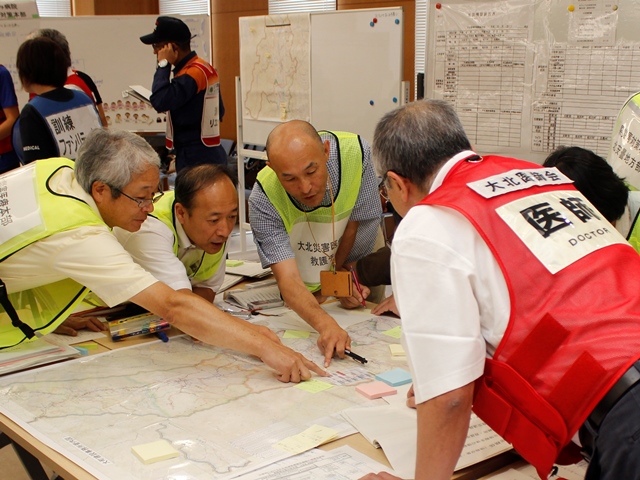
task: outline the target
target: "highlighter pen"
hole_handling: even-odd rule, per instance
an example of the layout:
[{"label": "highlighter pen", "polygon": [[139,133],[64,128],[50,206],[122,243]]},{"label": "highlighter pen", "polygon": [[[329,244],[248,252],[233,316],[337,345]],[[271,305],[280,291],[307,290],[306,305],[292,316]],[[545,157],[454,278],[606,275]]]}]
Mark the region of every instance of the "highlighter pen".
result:
[{"label": "highlighter pen", "polygon": [[354,268],[353,267],[349,267],[349,268],[351,272],[354,283],[358,292],[361,296],[362,299],[361,304],[366,307],[366,302],[363,295],[363,291],[360,284],[356,273]]},{"label": "highlighter pen", "polygon": [[364,364],[368,363],[368,362],[365,358],[361,356],[356,354],[349,350],[345,350],[345,354],[348,356],[361,363]]}]

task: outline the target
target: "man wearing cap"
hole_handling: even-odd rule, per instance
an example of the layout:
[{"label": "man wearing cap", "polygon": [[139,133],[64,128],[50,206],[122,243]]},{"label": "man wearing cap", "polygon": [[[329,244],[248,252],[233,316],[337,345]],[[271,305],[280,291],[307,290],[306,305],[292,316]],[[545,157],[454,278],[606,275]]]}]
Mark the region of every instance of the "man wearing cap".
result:
[{"label": "man wearing cap", "polygon": [[[227,158],[224,148],[220,146],[220,136],[219,123],[224,114],[224,108],[219,91],[219,82],[217,73],[211,65],[199,57],[190,47],[191,32],[185,23],[175,17],[160,16],[156,21],[156,29],[150,34],[139,37],[143,43],[152,46],[158,62],[152,86],[151,104],[157,112],[167,112],[167,120],[166,145],[168,149],[175,149],[177,171],[187,166],[208,163],[226,164]],[[173,66],[173,79],[171,79],[171,66]]]}]

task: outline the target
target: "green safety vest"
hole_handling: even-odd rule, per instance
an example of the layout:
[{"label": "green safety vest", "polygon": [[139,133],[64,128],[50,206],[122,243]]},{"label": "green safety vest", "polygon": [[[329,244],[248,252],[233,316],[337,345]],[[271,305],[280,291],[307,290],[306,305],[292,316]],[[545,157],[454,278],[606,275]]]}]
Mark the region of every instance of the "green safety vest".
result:
[{"label": "green safety vest", "polygon": [[[638,217],[640,214],[640,199],[637,195],[638,193],[634,187],[630,187],[628,206],[631,218],[631,226],[627,235],[627,239],[628,241],[639,254],[640,252],[640,221],[638,221]],[[631,192],[635,192],[634,196]]]},{"label": "green safety vest", "polygon": [[[338,145],[340,180],[337,193],[335,192],[333,219],[331,206],[318,208],[306,213],[295,205],[280,182],[275,172],[268,166],[262,169],[257,176],[257,181],[282,219],[293,249],[299,271],[308,290],[314,292],[320,289],[320,271],[329,270],[340,240],[345,230],[360,191],[362,172],[363,152],[359,135],[346,132],[318,132],[332,135]],[[335,225],[335,239],[333,237],[332,220]]]},{"label": "green safety vest", "polygon": [[[49,185],[50,179],[61,169],[68,168],[73,170],[75,162],[64,158],[52,158],[35,162],[0,177],[0,191],[7,196],[9,217],[2,213],[0,231],[2,242],[0,246],[0,261],[3,261],[23,248],[54,234],[83,226],[106,225],[94,210],[81,199],[64,194],[57,194]],[[54,283],[10,294],[9,299],[23,322],[31,326],[35,332],[43,335],[52,331],[70,315],[88,292],[87,288],[70,279],[66,279]],[[13,346],[28,340],[21,330],[12,326],[9,316],[3,309],[0,313],[0,349]],[[11,210],[17,210],[19,205],[33,205],[27,215],[13,218],[10,214]]]},{"label": "green safety vest", "polygon": [[636,93],[630,97],[621,108],[616,120],[612,134],[610,147],[607,157],[608,162],[619,177],[624,178],[627,183],[636,189],[640,189],[640,159],[637,154],[640,140],[640,93]]},{"label": "green safety vest", "polygon": [[[177,220],[175,213],[175,191],[170,191],[165,193],[161,199],[154,205],[154,210],[152,216],[156,218],[166,225],[171,231],[174,237],[173,248],[174,253],[177,257],[178,251],[178,236],[176,228]],[[185,265],[189,277],[192,281],[197,282],[206,281],[216,273],[224,258],[225,247],[223,247],[217,254],[210,254],[203,252],[202,260],[195,272],[190,271],[191,266]]]}]

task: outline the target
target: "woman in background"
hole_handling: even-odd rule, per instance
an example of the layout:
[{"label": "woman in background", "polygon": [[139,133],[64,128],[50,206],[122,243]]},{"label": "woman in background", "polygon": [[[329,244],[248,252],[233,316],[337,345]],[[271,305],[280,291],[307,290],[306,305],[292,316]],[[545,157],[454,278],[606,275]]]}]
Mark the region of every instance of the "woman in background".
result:
[{"label": "woman in background", "polygon": [[49,38],[40,37],[26,40],[18,49],[16,64],[23,89],[27,92],[36,94],[22,110],[14,130],[14,147],[24,163],[52,157],[63,157],[75,159],[79,148],[92,129],[101,128],[101,121],[92,99],[80,91],[64,88],[70,63],[70,59],[58,44]]},{"label": "woman in background", "polygon": [[16,168],[20,165],[19,159],[14,151],[11,139],[11,134],[13,126],[19,115],[18,101],[16,96],[12,78],[8,70],[2,65],[0,65],[0,174],[10,170]]}]

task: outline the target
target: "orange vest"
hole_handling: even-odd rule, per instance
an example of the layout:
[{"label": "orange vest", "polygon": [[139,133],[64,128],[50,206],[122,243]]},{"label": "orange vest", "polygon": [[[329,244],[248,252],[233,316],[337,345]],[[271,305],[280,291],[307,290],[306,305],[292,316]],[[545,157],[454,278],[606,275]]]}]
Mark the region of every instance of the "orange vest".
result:
[{"label": "orange vest", "polygon": [[[463,160],[453,167],[440,187],[424,199],[420,204],[450,207],[463,214],[478,231],[493,253],[504,275],[510,296],[511,312],[508,327],[492,359],[487,359],[483,376],[477,380],[473,408],[476,414],[512,445],[545,479],[560,454],[600,400],[640,355],[640,278],[634,272],[640,271],[640,257],[630,245],[618,242],[612,227],[571,184],[544,185],[548,179],[562,174],[555,169],[543,169],[538,165],[518,160],[489,155],[477,163]],[[599,247],[552,273],[538,250],[532,249],[532,245],[542,245],[547,255],[561,255],[560,262],[581,242],[597,242],[599,237],[613,237],[612,243]],[[490,187],[498,193],[488,199],[477,191]],[[556,245],[561,230],[564,244]],[[579,227],[584,232],[571,237]]]},{"label": "orange vest", "polygon": [[[203,60],[196,56],[186,63],[186,65],[174,76],[176,77],[187,74],[193,78],[197,84],[197,93],[205,90],[201,123],[201,139],[204,145],[211,147],[220,146],[219,96],[219,79],[217,73],[213,67]],[[173,129],[170,112],[167,112],[166,147],[169,149],[173,148]]]}]

